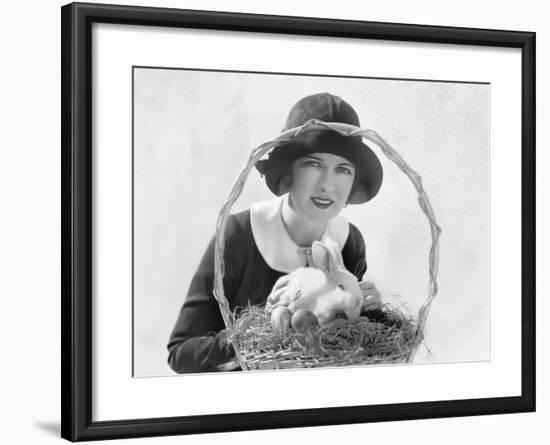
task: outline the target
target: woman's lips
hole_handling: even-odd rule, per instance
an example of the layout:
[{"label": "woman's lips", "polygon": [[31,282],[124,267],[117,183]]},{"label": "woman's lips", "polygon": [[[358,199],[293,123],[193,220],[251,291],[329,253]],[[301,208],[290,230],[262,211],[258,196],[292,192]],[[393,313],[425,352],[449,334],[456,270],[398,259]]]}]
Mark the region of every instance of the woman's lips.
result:
[{"label": "woman's lips", "polygon": [[333,200],[324,198],[314,197],[311,200],[317,208],[325,209],[331,206],[334,202]]}]

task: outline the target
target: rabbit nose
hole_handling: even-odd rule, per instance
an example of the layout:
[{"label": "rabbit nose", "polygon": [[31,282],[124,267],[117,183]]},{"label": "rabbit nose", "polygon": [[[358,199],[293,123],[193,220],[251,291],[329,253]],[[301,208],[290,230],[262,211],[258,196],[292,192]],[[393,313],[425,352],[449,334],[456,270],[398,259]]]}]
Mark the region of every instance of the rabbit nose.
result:
[{"label": "rabbit nose", "polygon": [[349,318],[346,312],[342,310],[336,312],[334,318],[337,319],[347,319]]}]

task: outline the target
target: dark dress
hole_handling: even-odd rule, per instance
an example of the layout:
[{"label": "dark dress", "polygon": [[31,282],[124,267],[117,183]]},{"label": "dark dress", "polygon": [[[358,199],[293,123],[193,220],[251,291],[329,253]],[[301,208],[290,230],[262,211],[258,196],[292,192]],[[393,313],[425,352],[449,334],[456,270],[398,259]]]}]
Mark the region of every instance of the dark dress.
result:
[{"label": "dark dress", "polygon": [[[214,239],[212,239],[191,282],[185,301],[181,309],[167,347],[169,352],[168,363],[176,373],[217,371],[217,366],[234,358],[234,353],[230,345],[226,343],[225,328],[218,304],[213,295],[214,265]],[[269,267],[256,245],[251,227],[250,210],[227,217],[224,262],[224,291],[232,311],[237,307],[245,307],[249,304],[253,305],[264,304],[278,278],[286,274]],[[349,233],[342,250],[342,255],[345,267],[361,281],[366,270],[365,245],[362,235],[354,225],[349,224]]]}]

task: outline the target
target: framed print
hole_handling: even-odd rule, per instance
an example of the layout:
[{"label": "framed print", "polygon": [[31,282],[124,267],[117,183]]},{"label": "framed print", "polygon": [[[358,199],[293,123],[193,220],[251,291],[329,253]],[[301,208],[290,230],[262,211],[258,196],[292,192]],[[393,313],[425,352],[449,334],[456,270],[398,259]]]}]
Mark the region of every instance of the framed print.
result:
[{"label": "framed print", "polygon": [[535,402],[535,33],[108,5],[74,3],[62,7],[62,437],[74,441],[534,411]]}]

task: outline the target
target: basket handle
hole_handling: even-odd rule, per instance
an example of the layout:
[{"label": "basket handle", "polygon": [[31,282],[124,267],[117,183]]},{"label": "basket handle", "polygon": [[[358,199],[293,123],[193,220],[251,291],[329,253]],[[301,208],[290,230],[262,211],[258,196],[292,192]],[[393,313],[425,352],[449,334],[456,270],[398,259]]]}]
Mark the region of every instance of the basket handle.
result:
[{"label": "basket handle", "polygon": [[[277,138],[259,145],[251,153],[246,164],[234,182],[226,201],[219,213],[215,233],[214,296],[219,304],[222,317],[230,339],[233,332],[235,320],[223,288],[224,264],[225,229],[228,217],[233,205],[241,194],[250,171],[257,161],[275,147],[289,141],[304,129],[310,126],[321,126],[345,136],[360,136],[376,144],[382,151],[410,180],[418,193],[418,201],[421,209],[428,219],[431,233],[432,242],[429,254],[429,288],[427,300],[419,310],[417,321],[417,328],[412,348],[407,358],[407,362],[411,362],[419,345],[423,339],[424,328],[433,300],[438,293],[437,276],[439,261],[439,237],[442,229],[436,222],[434,213],[426,193],[423,187],[421,178],[391,146],[373,130],[359,128],[355,126],[341,123],[330,123],[312,119],[301,126],[285,131]],[[241,358],[238,351],[236,351],[238,360],[242,368],[246,370],[246,366]]]}]

